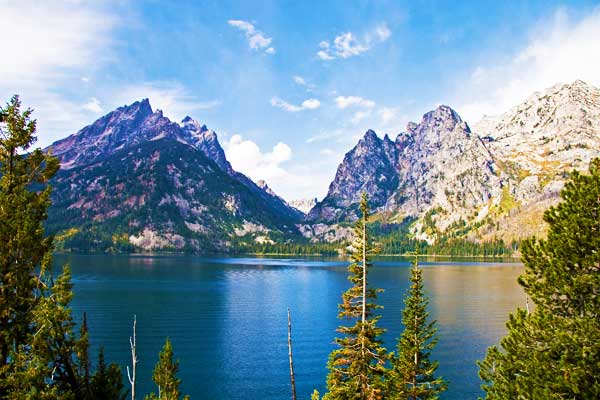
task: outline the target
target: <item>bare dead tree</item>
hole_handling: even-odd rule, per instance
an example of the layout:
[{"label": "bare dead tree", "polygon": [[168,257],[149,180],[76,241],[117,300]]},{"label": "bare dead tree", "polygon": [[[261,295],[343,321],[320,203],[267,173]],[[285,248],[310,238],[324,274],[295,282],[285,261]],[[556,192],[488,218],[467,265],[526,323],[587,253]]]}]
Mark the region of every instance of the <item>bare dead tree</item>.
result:
[{"label": "bare dead tree", "polygon": [[289,307],[287,310],[288,322],[288,352],[289,358],[290,374],[292,393],[292,400],[296,400],[296,396],[295,377],[293,363],[292,347],[291,324],[291,315]]},{"label": "bare dead tree", "polygon": [[136,348],[136,315],[134,315],[133,328],[133,335],[130,339],[130,343],[132,359],[132,372],[130,376],[129,366],[127,366],[127,373],[128,379],[131,385],[131,400],[135,400],[135,394],[136,372],[136,365],[138,361],[137,357]]}]

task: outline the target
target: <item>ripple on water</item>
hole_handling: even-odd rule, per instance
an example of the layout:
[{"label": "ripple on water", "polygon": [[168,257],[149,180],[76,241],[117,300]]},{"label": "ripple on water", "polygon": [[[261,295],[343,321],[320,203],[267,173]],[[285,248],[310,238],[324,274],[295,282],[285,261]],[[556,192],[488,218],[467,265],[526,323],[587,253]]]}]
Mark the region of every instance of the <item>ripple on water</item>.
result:
[{"label": "ripple on water", "polygon": [[[299,398],[308,398],[313,389],[324,390],[327,356],[334,346],[335,329],[340,322],[336,317],[341,294],[349,285],[346,276],[346,262],[338,259],[304,257],[300,258],[204,257],[189,256],[99,255],[93,256],[59,255],[56,263],[71,263],[75,288],[73,311],[77,318],[87,311],[93,349],[103,344],[108,359],[116,361],[124,369],[129,363],[129,339],[133,314],[138,318],[139,392],[146,393],[152,389],[151,372],[166,336],[171,338],[176,356],[181,362],[182,389],[194,398],[227,399],[280,399],[289,395],[289,372],[287,362],[287,306],[292,310],[295,363]],[[504,333],[508,313],[524,303],[523,293],[515,281],[522,269],[519,265],[498,263],[430,261],[422,263],[426,289],[431,296],[430,309],[432,317],[437,319],[441,338],[434,355],[440,362],[440,373],[452,382],[443,399],[473,398],[481,394],[475,361],[483,357],[488,346],[495,344]],[[379,300],[384,307],[380,324],[388,329],[383,338],[390,351],[402,329],[400,321],[404,294],[408,284],[410,262],[406,259],[385,259],[377,263],[370,276],[371,284],[385,289]]]}]

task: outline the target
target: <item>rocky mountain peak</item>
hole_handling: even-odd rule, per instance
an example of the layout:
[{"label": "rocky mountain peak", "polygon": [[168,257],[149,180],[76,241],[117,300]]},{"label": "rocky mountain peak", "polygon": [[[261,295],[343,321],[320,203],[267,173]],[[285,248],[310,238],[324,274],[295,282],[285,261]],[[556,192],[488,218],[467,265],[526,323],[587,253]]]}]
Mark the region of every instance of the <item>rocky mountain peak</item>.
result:
[{"label": "rocky mountain peak", "polygon": [[128,105],[120,107],[100,118],[91,124],[83,128],[75,134],[52,144],[53,153],[60,159],[62,168],[68,168],[93,162],[100,157],[109,155],[123,148],[138,144],[148,140],[155,140],[165,137],[175,138],[178,134],[178,126],[162,115],[161,111],[153,112],[148,99],[144,99]]},{"label": "rocky mountain peak", "polygon": [[125,105],[118,108],[110,114],[124,116],[122,117],[142,118],[142,119],[154,113],[153,111],[148,98],[144,98],[129,105]]},{"label": "rocky mountain peak", "polygon": [[376,133],[372,130],[370,129],[364,134],[363,139],[365,141],[376,141],[380,140]]},{"label": "rocky mountain peak", "polygon": [[480,121],[475,124],[473,130],[481,136],[490,136],[496,140],[502,140],[514,136],[521,137],[528,142],[539,139],[543,136],[547,137],[554,132],[574,130],[576,134],[581,132],[590,133],[594,123],[600,115],[600,89],[588,84],[580,79],[571,83],[555,85],[541,92],[536,92],[524,101],[503,114],[483,117]]},{"label": "rocky mountain peak", "polygon": [[443,105],[423,115],[421,122],[408,124],[406,132],[399,134],[394,143],[386,135],[382,141],[370,129],[352,150],[347,153],[339,167],[326,197],[310,211],[306,220],[330,222],[355,218],[353,207],[358,201],[363,190],[369,194],[372,207],[378,211],[391,212],[404,216],[417,216],[432,209],[443,209],[446,214],[439,222],[440,226],[446,226],[465,216],[462,207],[475,209],[497,195],[499,180],[493,169],[493,159],[478,137],[472,135],[468,126],[451,107]]},{"label": "rocky mountain peak", "polygon": [[220,168],[230,174],[233,174],[233,170],[230,164],[227,160],[224,151],[219,142],[216,133],[212,130],[207,128],[206,125],[202,124],[188,116],[182,120],[181,125],[185,137],[192,145],[205,153],[205,155],[217,163]]},{"label": "rocky mountain peak", "polygon": [[381,147],[382,141],[373,130],[369,129],[363,136],[355,147],[350,153],[359,154],[372,151],[377,148]]},{"label": "rocky mountain peak", "polygon": [[196,120],[189,116],[186,116],[181,122],[181,126],[188,129],[188,130],[201,133],[202,132],[208,131],[208,129],[206,125],[205,124],[201,124]]},{"label": "rocky mountain peak", "polygon": [[353,219],[357,217],[352,210],[348,216],[347,209],[350,205],[358,202],[363,191],[369,194],[371,205],[375,208],[384,205],[387,199],[396,188],[398,183],[396,168],[396,146],[391,140],[381,140],[373,130],[368,130],[353,149],[346,154],[343,161],[339,166],[334,179],[329,188],[328,193],[324,200],[316,205],[307,215],[307,220],[319,220],[330,222],[346,218]]},{"label": "rocky mountain peak", "polygon": [[256,180],[256,185],[267,193],[273,196],[277,196],[277,194],[270,188],[265,180],[258,180],[257,182]]},{"label": "rocky mountain peak", "polygon": [[407,128],[408,132],[413,133],[416,135],[420,135],[426,132],[434,132],[438,133],[443,132],[453,132],[457,126],[469,133],[470,133],[470,130],[455,110],[448,106],[444,105],[440,105],[436,109],[424,114],[420,123],[418,124],[409,124]]}]

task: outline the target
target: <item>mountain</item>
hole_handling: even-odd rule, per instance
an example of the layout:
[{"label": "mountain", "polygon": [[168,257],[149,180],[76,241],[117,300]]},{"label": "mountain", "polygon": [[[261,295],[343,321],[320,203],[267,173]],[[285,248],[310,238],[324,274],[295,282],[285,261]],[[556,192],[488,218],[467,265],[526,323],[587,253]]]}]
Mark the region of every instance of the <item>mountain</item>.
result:
[{"label": "mountain", "polygon": [[473,126],[473,131],[483,138],[487,146],[496,157],[513,204],[512,210],[494,221],[497,228],[483,229],[481,233],[485,239],[499,233],[510,239],[533,235],[544,235],[546,227],[541,218],[545,209],[559,201],[559,194],[567,178],[567,173],[573,170],[587,170],[590,160],[600,156],[600,89],[578,80],[567,84],[558,84],[542,92],[535,93],[521,103],[504,113],[496,116],[487,116]]},{"label": "mountain", "polygon": [[54,179],[53,204],[49,213],[47,228],[70,248],[116,249],[168,249],[198,251],[222,251],[242,241],[281,235],[292,236],[298,234],[295,224],[303,215],[273,193],[260,187],[244,175],[233,170],[214,132],[187,116],[180,124],[172,122],[159,111],[152,111],[149,101],[145,99],[111,112],[75,134],[56,142],[49,147],[61,162],[62,168]]},{"label": "mountain", "polygon": [[419,123],[410,123],[393,141],[386,135],[382,140],[370,129],[353,149],[346,154],[330,186],[326,197],[308,213],[301,231],[315,232],[307,227],[326,224],[334,226],[357,219],[357,205],[361,192],[366,192],[374,209],[389,223],[407,219],[414,220],[411,230],[417,237],[431,241],[444,235],[463,236],[473,240],[489,240],[497,236],[510,240],[544,232],[544,225],[540,223],[543,210],[557,201],[568,171],[585,169],[592,158],[600,156],[600,90],[581,81],[568,84],[554,86],[541,93],[536,93],[503,115],[485,117],[471,129],[451,107],[441,106],[425,114]]},{"label": "mountain", "polygon": [[218,141],[216,133],[212,130],[209,130],[206,125],[202,125],[197,121],[188,116],[186,116],[182,121],[181,126],[189,143],[201,150],[206,156],[216,162],[222,170],[233,176],[235,172],[227,160],[223,149]]},{"label": "mountain", "polygon": [[494,159],[479,138],[472,134],[467,124],[449,106],[441,106],[424,115],[420,123],[409,123],[405,132],[399,134],[393,143],[387,136],[380,140],[373,131],[369,130],[354,148],[346,154],[324,200],[315,206],[307,217],[307,221],[331,223],[346,220],[354,220],[357,216],[357,205],[361,192],[366,192],[374,209],[389,215],[392,220],[401,220],[406,217],[416,217],[430,211],[431,228],[442,229],[466,217],[479,207],[487,203],[501,192],[501,181],[495,169]]},{"label": "mountain", "polygon": [[349,224],[358,217],[358,202],[363,191],[368,194],[379,223],[388,231],[400,225],[415,237],[432,242],[443,237],[455,237],[484,242],[499,237],[507,241],[546,232],[541,217],[547,207],[556,203],[569,171],[573,169],[584,170],[592,158],[600,156],[600,90],[581,81],[558,85],[531,96],[505,113],[485,117],[471,127],[450,107],[444,105],[426,113],[418,123],[411,122],[396,138],[382,137],[370,129],[344,157],[323,201],[284,202],[264,181],[254,182],[231,167],[214,131],[188,116],[176,124],[158,110],[153,111],[147,99],[116,109],[73,135],[54,143],[49,149],[60,159],[62,167],[54,181],[55,189],[47,227],[67,249],[169,249],[199,251],[223,251],[255,243],[288,242],[304,237],[312,241],[332,241],[351,236]]},{"label": "mountain", "polygon": [[288,204],[292,207],[300,211],[304,214],[308,214],[313,207],[317,204],[318,200],[317,198],[311,198],[307,199],[298,199],[289,201]]},{"label": "mountain", "polygon": [[334,179],[330,186],[326,197],[313,208],[307,216],[307,220],[312,221],[330,223],[338,222],[349,219],[354,220],[357,214],[357,205],[360,200],[361,193],[365,191],[369,193],[371,206],[377,208],[382,207],[398,187],[398,175],[395,167],[397,155],[395,146],[387,136],[382,140],[378,138],[374,131],[369,130],[354,148],[346,154],[343,161],[338,168]]},{"label": "mountain", "polygon": [[502,162],[505,171],[513,184],[519,184],[519,189],[515,194],[518,200],[528,198],[532,190],[540,192],[552,181],[556,184],[550,189],[556,191],[563,177],[563,172],[574,168],[579,170],[586,169],[591,159],[599,155],[600,147],[600,90],[579,80],[570,84],[554,86],[541,93],[536,93],[520,104],[505,113],[495,116],[487,116],[474,125],[474,131],[485,140],[488,147]]}]

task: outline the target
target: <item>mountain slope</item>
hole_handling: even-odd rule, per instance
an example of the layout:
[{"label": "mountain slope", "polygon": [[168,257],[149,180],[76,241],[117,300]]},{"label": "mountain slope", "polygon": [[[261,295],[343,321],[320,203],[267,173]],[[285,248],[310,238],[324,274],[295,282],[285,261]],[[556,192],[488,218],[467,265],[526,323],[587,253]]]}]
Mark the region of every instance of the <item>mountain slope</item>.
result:
[{"label": "mountain slope", "polygon": [[586,170],[591,159],[600,156],[600,89],[578,80],[568,84],[558,84],[540,93],[535,93],[523,102],[504,113],[496,116],[487,116],[473,126],[473,130],[482,137],[490,151],[495,155],[509,194],[514,204],[510,211],[494,219],[495,226],[482,227],[477,234],[485,240],[500,235],[508,240],[518,239],[532,235],[545,236],[546,227],[541,218],[545,209],[559,201],[559,194],[571,170]]},{"label": "mountain slope", "polygon": [[249,240],[256,236],[297,235],[295,224],[302,214],[288,205],[283,199],[262,189],[244,175],[233,170],[229,164],[214,132],[187,116],[180,125],[172,122],[159,111],[153,112],[147,99],[111,112],[78,132],[50,146],[61,162],[62,167],[54,181],[53,203],[47,225],[50,232],[58,232],[67,245],[100,249],[114,248],[171,249],[201,251],[223,250],[235,244],[242,236]]},{"label": "mountain slope", "polygon": [[329,188],[328,195],[310,211],[307,217],[308,221],[319,221],[329,223],[356,219],[357,207],[362,191],[369,193],[371,207],[376,208],[385,205],[387,200],[396,189],[398,185],[398,178],[395,167],[396,159],[396,150],[393,143],[387,136],[382,140],[378,138],[374,131],[369,130],[354,148],[346,154],[343,161],[338,168],[334,179]]},{"label": "mountain slope", "polygon": [[495,170],[494,160],[479,138],[472,134],[468,126],[451,107],[440,106],[436,110],[426,113],[419,124],[409,123],[406,132],[399,135],[393,143],[387,136],[380,140],[373,131],[368,131],[355,148],[348,152],[339,167],[335,178],[325,199],[314,207],[307,217],[308,221],[329,223],[356,218],[356,205],[361,194],[364,190],[369,196],[374,209],[400,218],[418,216],[435,209],[437,216],[433,216],[433,226],[443,229],[461,218],[467,218],[475,209],[499,196],[501,189],[500,179]]},{"label": "mountain slope", "polygon": [[314,233],[316,225],[323,232],[322,223],[333,225],[356,218],[356,208],[361,191],[367,192],[375,209],[388,222],[399,222],[408,217],[415,220],[411,230],[416,237],[432,241],[441,236],[465,237],[474,240],[490,240],[500,236],[507,241],[533,235],[544,235],[545,227],[540,221],[544,209],[556,202],[569,171],[574,169],[585,170],[591,158],[600,157],[600,90],[581,81],[555,86],[532,96],[504,114],[486,117],[471,129],[451,107],[442,106],[424,115],[420,123],[409,123],[404,131],[392,143],[387,136],[380,140],[373,131],[368,131],[355,147],[347,153],[339,167],[326,197],[311,210],[301,231]]},{"label": "mountain slope", "polygon": [[600,155],[600,90],[581,81],[576,81],[570,84],[556,85],[541,93],[536,93],[506,113],[496,116],[486,116],[474,126],[474,132],[483,137],[488,147],[503,164],[503,170],[514,187],[517,200],[525,200],[535,194],[557,192],[561,188],[564,181],[563,172],[575,169],[582,170],[586,169],[591,159]]}]

